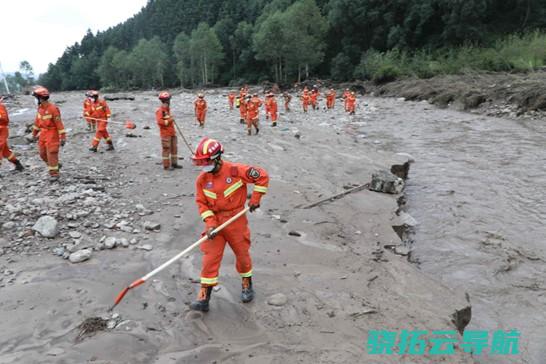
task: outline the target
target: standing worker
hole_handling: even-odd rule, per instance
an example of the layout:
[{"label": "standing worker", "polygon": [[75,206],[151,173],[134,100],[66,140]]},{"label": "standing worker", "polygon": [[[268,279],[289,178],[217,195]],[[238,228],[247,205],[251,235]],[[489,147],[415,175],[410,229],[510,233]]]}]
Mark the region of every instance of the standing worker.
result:
[{"label": "standing worker", "polygon": [[326,97],[326,108],[329,109],[334,109],[335,102],[336,92],[332,87],[327,94]]},{"label": "standing worker", "polygon": [[4,98],[0,97],[0,166],[3,158],[7,159],[10,162],[15,165],[15,170],[20,171],[24,170],[24,168],[20,161],[16,158],[15,154],[11,151],[8,144],[9,130],[9,118],[7,110],[3,103],[3,99]]},{"label": "standing worker", "polygon": [[45,87],[39,86],[34,89],[32,94],[35,98],[38,106],[37,113],[33,129],[33,136],[35,140],[39,133],[39,153],[41,158],[48,166],[50,177],[50,181],[57,181],[59,177],[59,171],[60,167],[59,158],[59,148],[65,145],[66,137],[66,133],[61,118],[60,112],[57,106],[48,101],[50,96],[49,92]]},{"label": "standing worker", "polygon": [[229,110],[233,110],[234,109],[234,105],[235,95],[233,92],[229,92],[228,96]]},{"label": "standing worker", "polygon": [[192,159],[194,164],[201,167],[202,171],[196,181],[196,201],[199,212],[206,226],[205,233],[209,239],[202,243],[200,248],[203,253],[201,276],[201,286],[197,298],[189,307],[193,310],[207,312],[213,286],[217,285],[220,267],[226,243],[228,243],[236,256],[236,269],[242,280],[241,300],[245,303],[252,301],[254,297],[254,292],[252,284],[252,263],[249,251],[251,243],[247,217],[243,215],[225,228],[216,235],[213,230],[243,209],[247,198],[247,184],[254,184],[252,195],[248,204],[251,213],[260,207],[260,200],[267,191],[269,182],[269,178],[265,170],[261,168],[222,160],[223,147],[218,141],[205,137],[199,143]]},{"label": "standing worker", "polygon": [[248,135],[252,135],[251,130],[252,126],[254,126],[257,134],[259,133],[259,116],[260,108],[262,105],[262,101],[255,92],[251,98],[249,94],[247,97],[246,104],[246,117],[247,131]]},{"label": "standing worker", "polygon": [[162,158],[163,168],[166,170],[178,169],[183,167],[178,165],[177,146],[177,138],[175,129],[174,120],[170,113],[170,105],[171,95],[165,91],[160,93],[158,97],[161,102],[161,106],[156,111],[156,121],[159,126],[162,150]]},{"label": "standing worker", "polygon": [[207,103],[204,99],[204,95],[203,93],[199,93],[197,98],[194,103],[194,107],[195,115],[200,127],[204,128],[206,114],[207,110]]},{"label": "standing worker", "polygon": [[292,98],[292,97],[288,92],[284,92],[283,95],[284,103],[284,107],[286,112],[289,112],[290,110],[289,104]]},{"label": "standing worker", "polygon": [[347,113],[348,111],[348,98],[350,95],[350,91],[347,87],[344,92],[342,96],[344,101],[344,108]]},{"label": "standing worker", "polygon": [[277,102],[273,93],[269,92],[266,96],[266,102],[265,100],[266,110],[266,115],[271,117],[272,125],[273,127],[277,126],[278,110]]},{"label": "standing worker", "polygon": [[309,95],[307,87],[304,88],[301,98],[302,104],[302,105],[304,113],[307,113],[308,107],[308,106],[310,103],[310,95]]},{"label": "standing worker", "polygon": [[90,116],[90,110],[93,100],[91,96],[91,91],[87,91],[85,95],[85,98],[83,104],[83,115],[87,123],[87,130],[94,131],[96,130],[96,120],[91,119]]},{"label": "standing worker", "polygon": [[107,127],[109,117],[110,119],[111,113],[109,107],[104,99],[99,99],[99,92],[95,90],[91,90],[89,93],[92,101],[89,109],[89,113],[90,117],[96,121],[97,125],[96,133],[92,141],[92,145],[89,150],[96,153],[101,139],[105,140],[107,144],[106,150],[109,151],[115,150],[113,144],[111,137],[108,132]]},{"label": "standing worker", "polygon": [[347,106],[347,112],[349,112],[349,115],[353,115],[355,114],[356,104],[356,96],[354,91],[348,95],[346,102]]},{"label": "standing worker", "polygon": [[311,92],[310,97],[310,102],[313,109],[314,110],[316,110],[318,106],[318,102],[319,92],[318,88],[315,86],[314,86]]}]

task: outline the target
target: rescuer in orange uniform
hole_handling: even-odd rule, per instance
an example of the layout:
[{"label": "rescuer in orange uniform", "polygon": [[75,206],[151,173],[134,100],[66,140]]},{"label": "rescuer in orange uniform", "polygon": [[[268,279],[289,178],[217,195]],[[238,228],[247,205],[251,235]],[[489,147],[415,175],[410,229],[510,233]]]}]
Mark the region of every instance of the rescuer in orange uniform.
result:
[{"label": "rescuer in orange uniform", "polygon": [[314,110],[316,110],[318,106],[318,102],[319,92],[317,88],[315,87],[313,87],[313,88],[310,95],[310,102],[313,109]]},{"label": "rescuer in orange uniform", "polygon": [[310,104],[311,100],[307,87],[305,87],[302,94],[301,98],[303,110],[307,114],[308,106]]},{"label": "rescuer in orange uniform", "polygon": [[292,97],[288,92],[284,92],[283,95],[284,103],[284,107],[286,112],[289,112],[290,110],[289,104],[292,98]]},{"label": "rescuer in orange uniform", "polygon": [[266,110],[266,119],[270,117],[272,122],[273,127],[277,126],[278,110],[277,102],[273,93],[269,92],[266,96],[266,102],[265,100]]},{"label": "rescuer in orange uniform", "polygon": [[342,96],[344,100],[344,108],[347,113],[348,111],[348,103],[347,101],[350,94],[350,90],[346,88]]},{"label": "rescuer in orange uniform", "polygon": [[207,110],[207,103],[204,99],[204,95],[205,94],[199,93],[197,98],[194,103],[194,107],[195,115],[200,127],[204,127],[206,114]]},{"label": "rescuer in orange uniform", "polygon": [[178,165],[177,144],[177,139],[174,122],[176,122],[170,113],[170,104],[171,96],[168,92],[164,91],[159,93],[158,97],[161,102],[161,106],[156,111],[156,121],[159,126],[162,149],[162,160],[164,170],[183,168]]},{"label": "rescuer in orange uniform", "polygon": [[85,95],[86,97],[83,103],[83,115],[87,123],[87,130],[90,130],[95,131],[96,129],[96,120],[90,118],[90,111],[91,105],[93,102],[93,100],[91,96],[91,91],[87,91]]},{"label": "rescuer in orange uniform", "polygon": [[95,119],[97,126],[96,133],[92,141],[92,145],[89,150],[96,153],[101,139],[105,139],[107,146],[108,151],[114,150],[113,142],[109,134],[107,129],[108,119],[110,118],[111,114],[109,107],[104,99],[99,99],[99,92],[94,90],[89,91],[92,101],[89,110],[89,114],[91,118]]},{"label": "rescuer in orange uniform", "polygon": [[8,144],[9,130],[9,118],[7,110],[3,102],[3,98],[0,97],[0,166],[3,158],[7,159],[10,162],[15,165],[15,170],[22,171],[24,168],[20,161],[16,158],[15,154],[11,151]]},{"label": "rescuer in orange uniform", "polygon": [[66,139],[66,133],[61,118],[60,112],[57,106],[49,102],[49,91],[43,87],[39,86],[34,89],[32,94],[35,98],[38,106],[37,113],[33,129],[33,137],[35,138],[39,135],[39,152],[42,159],[48,166],[51,181],[56,181],[59,177],[59,171],[60,167],[59,160],[59,147],[64,146]]},{"label": "rescuer in orange uniform", "polygon": [[257,134],[259,133],[259,117],[260,107],[262,106],[262,102],[260,98],[259,98],[257,94],[253,94],[253,96],[248,95],[246,102],[246,117],[247,131],[248,135],[252,135],[251,130],[252,126],[254,126]]},{"label": "rescuer in orange uniform", "polygon": [[245,123],[246,117],[246,92],[244,88],[242,88],[240,89],[239,100],[240,119],[240,123],[243,124]]},{"label": "rescuer in orange uniform", "polygon": [[335,102],[336,92],[332,87],[327,94],[326,97],[326,105],[327,109],[334,109]]},{"label": "rescuer in orange uniform", "polygon": [[355,114],[356,104],[356,97],[355,92],[351,92],[348,96],[346,100],[347,108],[347,113],[348,111],[350,115],[354,115]]},{"label": "rescuer in orange uniform", "polygon": [[228,97],[229,109],[232,110],[234,109],[234,105],[235,95],[233,92],[230,92],[228,95]]},{"label": "rescuer in orange uniform", "polygon": [[199,212],[206,226],[205,233],[209,239],[202,243],[200,248],[203,253],[201,277],[201,287],[196,300],[190,305],[191,309],[205,312],[209,310],[209,302],[213,286],[218,284],[219,271],[226,243],[228,243],[236,256],[236,269],[242,279],[242,286],[241,299],[244,303],[252,301],[254,294],[252,283],[252,264],[249,252],[251,243],[247,217],[242,216],[226,227],[216,235],[213,232],[214,228],[220,225],[242,210],[247,199],[247,184],[254,184],[252,195],[248,204],[251,212],[259,207],[262,196],[267,192],[269,181],[266,171],[261,168],[222,160],[223,147],[218,141],[205,137],[199,143],[192,159],[194,164],[201,167],[202,171],[196,181],[196,201]]}]

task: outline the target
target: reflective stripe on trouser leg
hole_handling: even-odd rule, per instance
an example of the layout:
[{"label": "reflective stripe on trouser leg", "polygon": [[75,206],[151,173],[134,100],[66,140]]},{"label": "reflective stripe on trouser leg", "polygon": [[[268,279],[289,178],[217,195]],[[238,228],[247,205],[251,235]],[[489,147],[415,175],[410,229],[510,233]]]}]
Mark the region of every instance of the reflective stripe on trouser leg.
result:
[{"label": "reflective stripe on trouser leg", "polygon": [[49,169],[49,174],[52,176],[58,176],[59,174],[59,165],[58,157],[59,147],[58,145],[56,146],[48,146],[46,147],[47,151],[47,162]]},{"label": "reflective stripe on trouser leg", "polygon": [[171,149],[170,145],[171,145],[170,137],[162,137],[161,139],[162,153],[162,159],[163,167],[165,168],[169,168],[170,166],[170,159]]},{"label": "reflective stripe on trouser leg", "polygon": [[178,137],[174,136],[170,138],[171,143],[170,146],[170,152],[171,162],[173,165],[177,165],[178,164],[177,145],[177,138]]},{"label": "reflective stripe on trouser leg", "polygon": [[243,277],[248,277],[252,276],[252,262],[250,254],[250,248],[251,244],[250,235],[250,231],[248,227],[248,221],[245,215],[241,217],[225,228],[223,233],[230,246],[233,251],[236,258],[236,271]]},{"label": "reflective stripe on trouser leg", "polygon": [[219,271],[221,263],[226,242],[222,233],[221,233],[211,240],[207,240],[201,244],[200,249],[203,253],[202,261],[201,284],[212,286],[217,284],[218,282]]}]

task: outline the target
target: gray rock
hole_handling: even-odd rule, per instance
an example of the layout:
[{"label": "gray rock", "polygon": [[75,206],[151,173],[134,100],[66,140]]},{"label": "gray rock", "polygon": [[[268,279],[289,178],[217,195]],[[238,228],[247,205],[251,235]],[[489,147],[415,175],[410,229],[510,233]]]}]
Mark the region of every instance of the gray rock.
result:
[{"label": "gray rock", "polygon": [[31,229],[37,232],[44,237],[53,238],[58,235],[58,223],[56,219],[50,216],[45,215],[39,218]]},{"label": "gray rock", "polygon": [[63,256],[65,251],[64,247],[57,247],[52,250],[53,254],[57,255],[58,256]]},{"label": "gray rock", "polygon": [[10,221],[7,222],[2,225],[2,229],[7,230],[13,230],[11,229],[15,228],[16,224],[14,222]]},{"label": "gray rock", "polygon": [[105,248],[110,249],[111,249],[115,248],[117,243],[117,239],[114,237],[108,237],[104,240],[104,244]]},{"label": "gray rock", "polygon": [[124,238],[121,238],[117,240],[117,245],[120,246],[120,245],[124,247],[128,247],[129,246],[129,242],[128,239]]},{"label": "gray rock", "polygon": [[278,306],[284,306],[287,302],[288,301],[286,296],[285,295],[281,293],[278,293],[273,295],[268,298],[267,302],[269,305]]},{"label": "gray rock", "polygon": [[81,233],[80,233],[76,231],[70,231],[69,234],[70,237],[74,239],[78,239],[82,237]]},{"label": "gray rock", "polygon": [[92,254],[92,250],[90,249],[83,249],[70,254],[69,259],[71,263],[79,263],[87,260],[91,258]]},{"label": "gray rock", "polygon": [[133,238],[130,240],[130,244],[132,245],[136,245],[138,242],[139,241],[135,238]]},{"label": "gray rock", "polygon": [[405,186],[404,180],[396,176],[389,171],[385,170],[381,170],[376,172],[372,174],[372,180],[369,189],[372,191],[387,193],[392,194],[398,194],[402,192]]},{"label": "gray rock", "polygon": [[156,231],[154,230],[159,230],[161,226],[160,223],[148,221],[146,221],[143,226],[145,230]]},{"label": "gray rock", "polygon": [[137,249],[139,249],[147,251],[151,251],[153,248],[154,247],[150,244],[143,244],[145,245],[137,246]]}]

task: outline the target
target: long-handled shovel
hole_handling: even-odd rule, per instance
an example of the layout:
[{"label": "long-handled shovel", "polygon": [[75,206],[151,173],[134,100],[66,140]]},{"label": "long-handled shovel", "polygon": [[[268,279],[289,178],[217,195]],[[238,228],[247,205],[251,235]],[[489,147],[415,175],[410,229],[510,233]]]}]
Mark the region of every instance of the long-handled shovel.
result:
[{"label": "long-handled shovel", "polygon": [[81,118],[88,119],[97,121],[101,121],[109,123],[118,125],[122,125],[127,128],[129,129],[133,129],[137,127],[134,124],[134,123],[128,121],[124,123],[122,122],[109,120],[103,119],[94,118],[90,117],[83,117]]},{"label": "long-handled shovel", "polygon": [[178,132],[183,139],[186,145],[190,151],[190,154],[193,155],[193,151],[190,145],[186,139],[184,135],[181,130],[181,129],[175,121],[173,121],[174,124]]},{"label": "long-handled shovel", "polygon": [[[114,305],[108,310],[110,311],[114,309],[121,301],[130,289],[134,288],[144,283],[149,279],[182,257],[195,248],[208,239],[206,235],[181,252],[152,271],[140,278],[136,280],[120,292],[115,299]],[[241,211],[222,224],[213,231],[215,234],[219,232],[234,221],[246,213],[250,209],[247,207]]]}]

